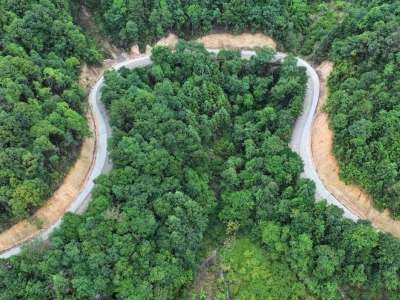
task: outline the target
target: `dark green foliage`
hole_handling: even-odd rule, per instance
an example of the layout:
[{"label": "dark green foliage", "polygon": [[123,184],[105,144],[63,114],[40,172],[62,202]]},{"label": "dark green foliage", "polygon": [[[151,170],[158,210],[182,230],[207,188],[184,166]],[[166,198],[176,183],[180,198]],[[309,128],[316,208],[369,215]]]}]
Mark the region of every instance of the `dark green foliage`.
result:
[{"label": "dark green foliage", "polygon": [[77,157],[80,143],[89,132],[84,115],[85,109],[82,102],[86,96],[78,81],[77,73],[82,60],[92,63],[99,63],[102,59],[98,52],[90,49],[89,43],[78,27],[73,25],[68,1],[0,1],[0,22],[0,167],[0,231],[4,230],[14,222],[27,217],[36,209],[44,204],[47,199],[65,176],[67,171]]}]

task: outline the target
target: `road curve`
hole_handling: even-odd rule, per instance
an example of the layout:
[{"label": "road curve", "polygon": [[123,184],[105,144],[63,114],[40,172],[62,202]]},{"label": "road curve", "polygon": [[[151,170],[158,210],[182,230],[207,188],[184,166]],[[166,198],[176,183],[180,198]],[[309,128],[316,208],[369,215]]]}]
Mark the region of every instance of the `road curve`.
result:
[{"label": "road curve", "polygon": [[316,72],[308,63],[297,57],[297,65],[306,67],[308,78],[306,94],[304,98],[302,115],[297,118],[292,133],[291,140],[289,145],[302,159],[304,163],[304,171],[300,177],[312,179],[316,185],[316,202],[326,198],[328,204],[335,205],[343,209],[345,217],[355,221],[359,220],[360,218],[354,214],[329,192],[319,177],[312,163],[311,142],[311,128],[315,112],[318,104],[319,98],[320,85],[319,78]]},{"label": "road curve", "polygon": [[[306,67],[309,78],[307,84],[307,89],[303,103],[303,113],[296,121],[289,146],[300,155],[304,162],[304,171],[300,176],[309,178],[315,181],[316,185],[316,201],[327,199],[328,203],[336,205],[344,210],[344,216],[355,221],[359,219],[344,206],[328,191],[319,178],[312,164],[310,136],[312,120],[319,100],[319,79],[315,70],[307,63],[303,60],[298,58],[298,65]],[[111,135],[111,131],[108,122],[108,116],[105,107],[100,101],[101,95],[100,88],[105,84],[103,75],[97,82],[90,95],[90,105],[94,115],[97,129],[97,143],[96,147],[97,151],[95,162],[90,176],[85,187],[80,194],[67,211],[81,214],[87,206],[91,198],[91,191],[94,186],[93,180],[101,174],[108,174],[112,167],[108,159],[107,144],[107,140]],[[152,64],[151,57],[147,56],[126,61],[115,66],[112,68],[117,70],[123,66],[131,69],[137,67],[144,67]],[[59,227],[61,222],[61,217],[57,222],[47,229],[40,235],[35,238],[46,240],[54,229]],[[20,245],[0,254],[0,258],[6,258],[20,253]],[[257,54],[252,51],[242,51],[242,59],[248,59]],[[279,60],[284,58],[286,54],[276,54],[275,59]],[[219,50],[208,49],[209,52],[218,53]]]}]

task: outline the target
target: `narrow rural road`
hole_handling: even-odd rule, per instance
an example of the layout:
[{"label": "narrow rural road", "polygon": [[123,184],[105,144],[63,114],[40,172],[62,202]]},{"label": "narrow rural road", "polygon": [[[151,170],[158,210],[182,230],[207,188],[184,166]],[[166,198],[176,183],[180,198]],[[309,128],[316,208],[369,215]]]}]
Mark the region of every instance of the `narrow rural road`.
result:
[{"label": "narrow rural road", "polygon": [[319,177],[312,163],[311,142],[311,130],[314,114],[315,114],[319,98],[320,85],[319,78],[316,72],[308,63],[298,57],[297,62],[298,66],[303,66],[307,68],[307,74],[309,77],[307,84],[307,90],[304,98],[302,115],[297,118],[292,133],[291,141],[289,145],[302,159],[304,163],[304,172],[300,175],[303,177],[312,179],[316,184],[316,202],[326,198],[328,204],[333,204],[344,210],[344,217],[357,221],[360,218],[354,214],[329,192]]},{"label": "narrow rural road", "polygon": [[[327,199],[328,203],[336,205],[344,210],[344,216],[355,221],[359,219],[345,207],[326,189],[315,170],[312,163],[310,138],[311,126],[313,118],[317,105],[319,97],[319,79],[315,70],[306,62],[298,58],[298,65],[306,67],[309,78],[307,84],[307,91],[305,95],[303,103],[304,107],[302,115],[298,118],[293,129],[291,141],[289,145],[294,151],[300,155],[304,162],[305,166],[302,176],[312,179],[316,182],[316,201]],[[103,75],[98,81],[92,90],[90,97],[90,104],[95,117],[98,137],[97,142],[97,153],[95,162],[87,184],[81,193],[67,211],[81,214],[88,205],[91,198],[91,191],[94,186],[93,180],[101,174],[108,174],[112,167],[108,159],[107,144],[107,140],[111,135],[111,131],[108,122],[108,116],[105,108],[100,100],[101,95],[100,88],[105,84]],[[141,67],[151,65],[150,56],[130,60],[112,67],[117,70],[123,66],[130,68]],[[61,218],[57,222],[47,229],[36,238],[46,240],[54,229],[60,226]],[[0,254],[0,258],[6,258],[20,253],[20,246],[8,250]],[[242,51],[242,59],[248,59],[256,53],[252,51]],[[276,54],[275,59],[279,60],[284,58],[286,54]],[[217,53],[219,51],[208,49],[209,52]]]}]

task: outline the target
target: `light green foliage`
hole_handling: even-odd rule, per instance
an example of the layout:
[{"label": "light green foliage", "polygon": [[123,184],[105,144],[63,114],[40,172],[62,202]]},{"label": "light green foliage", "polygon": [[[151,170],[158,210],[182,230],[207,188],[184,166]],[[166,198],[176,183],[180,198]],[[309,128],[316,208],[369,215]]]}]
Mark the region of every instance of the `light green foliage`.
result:
[{"label": "light green foliage", "polygon": [[218,256],[222,266],[229,266],[226,272],[226,278],[231,298],[236,299],[300,299],[306,295],[306,287],[294,275],[289,266],[285,263],[276,262],[269,259],[269,253],[258,246],[247,238],[238,239],[230,248],[224,247],[219,251]]}]

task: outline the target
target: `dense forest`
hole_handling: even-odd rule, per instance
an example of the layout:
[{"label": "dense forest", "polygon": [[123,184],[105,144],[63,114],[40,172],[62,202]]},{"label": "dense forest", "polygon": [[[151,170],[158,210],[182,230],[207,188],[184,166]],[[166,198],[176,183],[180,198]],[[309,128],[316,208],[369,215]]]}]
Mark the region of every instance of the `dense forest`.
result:
[{"label": "dense forest", "polygon": [[[198,263],[196,256],[205,233],[217,241],[224,238],[223,224],[233,222],[243,229],[251,229],[257,222],[257,215],[271,215],[275,199],[285,190],[295,184],[303,166],[300,158],[286,146],[296,117],[301,111],[306,78],[304,68],[296,67],[296,59],[289,57],[281,64],[269,62],[275,53],[267,48],[258,50],[258,56],[248,61],[241,60],[239,51],[221,51],[216,61],[201,45],[180,41],[174,54],[169,47],[156,47],[152,53],[153,68],[114,71],[105,73],[107,86],[102,90],[102,100],[110,110],[110,124],[114,131],[109,143],[110,156],[115,167],[108,177],[104,175],[99,177],[89,208],[82,216],[66,214],[61,227],[51,238],[52,248],[44,254],[27,250],[23,255],[13,257],[2,265],[1,291],[4,299],[23,297],[95,298],[168,299],[193,280]],[[312,189],[312,181],[301,181],[298,188]],[[265,203],[264,196],[271,197],[271,204]],[[23,272],[22,265],[28,267]]]},{"label": "dense forest", "polygon": [[[212,57],[201,45],[179,41],[174,54],[169,47],[156,47],[152,54],[153,66],[146,69],[111,71],[105,74],[107,86],[103,90],[102,100],[110,110],[110,124],[113,129],[113,135],[109,142],[110,156],[115,167],[108,177],[102,174],[98,179],[89,208],[82,216],[66,214],[60,229],[53,234],[50,249],[44,256],[34,254],[28,268],[23,271],[20,267],[27,262],[24,254],[12,258],[2,271],[1,288],[5,299],[20,297],[100,298],[167,299],[177,294],[182,286],[187,285],[193,280],[198,263],[196,256],[205,232],[215,241],[222,240],[224,235],[223,223],[232,223],[247,231],[258,223],[257,217],[270,215],[277,199],[288,188],[295,193],[297,189],[312,190],[313,183],[307,180],[296,183],[303,166],[302,160],[286,146],[296,117],[301,111],[306,79],[305,69],[297,67],[294,57],[288,57],[282,65],[269,63],[274,54],[269,48],[257,50],[258,56],[248,61],[241,60],[239,51],[221,51],[217,59]],[[25,282],[26,288],[16,289]],[[267,195],[271,203],[264,202]]]},{"label": "dense forest", "polygon": [[400,218],[400,147],[398,143],[400,131],[398,89],[400,54],[400,33],[399,29],[400,15],[398,1],[356,1],[356,3],[337,1],[300,0],[288,1],[243,0],[231,1],[181,1],[163,0],[151,2],[140,0],[102,1],[100,6],[94,1],[87,0],[83,3],[93,10],[94,17],[101,31],[110,37],[114,43],[126,47],[136,42],[143,48],[146,44],[162,37],[171,30],[181,36],[204,34],[214,28],[235,33],[246,31],[255,32],[262,32],[273,37],[281,50],[310,54],[317,61],[328,58],[335,62],[335,68],[329,84],[332,94],[326,109],[331,118],[331,128],[335,131],[333,151],[341,166],[340,177],[347,183],[357,184],[372,196],[376,207],[380,210],[389,208],[394,218]]},{"label": "dense forest", "polygon": [[[113,135],[109,142],[110,157],[115,167],[109,175],[98,177],[89,207],[82,215],[65,214],[61,227],[52,234],[49,243],[34,242],[26,245],[21,255],[0,260],[0,299],[205,299],[205,290],[193,295],[191,288],[202,259],[218,249],[218,266],[224,271],[226,282],[215,280],[214,299],[253,299],[398,299],[400,291],[400,242],[391,235],[376,231],[367,221],[354,222],[343,218],[341,210],[324,202],[314,203],[315,186],[311,180],[298,178],[304,167],[299,157],[287,147],[294,121],[301,112],[306,79],[305,70],[296,66],[295,57],[289,56],[281,63],[270,61],[274,54],[269,48],[256,49],[258,56],[243,62],[238,51],[222,51],[216,56],[208,53],[200,44],[179,40],[174,53],[168,47],[155,47],[152,53],[153,67],[106,72],[102,99],[109,111]],[[142,47],[171,31],[189,37],[215,30],[232,32],[255,31],[271,35],[279,43],[279,49],[309,55],[316,61],[332,59],[336,65],[328,84],[332,93],[326,107],[334,132],[334,152],[341,166],[340,176],[348,183],[356,183],[372,195],[378,208],[388,208],[399,218],[398,132],[399,62],[399,7],[396,1],[358,1],[354,2],[307,0],[280,1],[270,0],[201,1],[143,0],[65,1],[4,1],[0,1],[0,64],[1,136],[0,140],[1,224],[26,216],[47,197],[62,178],[65,167],[74,161],[79,143],[88,132],[82,102],[85,96],[77,81],[80,62],[100,63],[102,58],[92,42],[75,23],[79,5],[88,6],[100,31],[116,44],[126,48],[135,43]]]},{"label": "dense forest", "polygon": [[[239,299],[342,299],[344,293],[351,299],[397,299],[400,291],[399,258],[400,242],[390,235],[377,231],[366,221],[355,223],[342,217],[343,211],[324,202],[314,203],[315,185],[310,179],[298,179],[304,167],[301,160],[287,145],[295,118],[301,112],[306,79],[304,67],[296,67],[296,58],[289,56],[281,63],[270,61],[274,54],[270,48],[256,49],[257,56],[247,61],[241,60],[239,51],[222,51],[215,57],[198,44],[179,40],[174,53],[167,47],[155,47],[152,53],[153,66],[142,69],[112,71],[106,72],[102,100],[109,109],[113,135],[109,142],[112,160],[115,165],[109,176],[103,175],[98,178],[89,207],[82,215],[66,214],[60,228],[53,233],[49,245],[35,242],[27,245],[22,254],[0,262],[0,280],[1,299],[49,298],[64,299],[190,299],[189,293],[184,288],[193,282],[205,242],[232,244],[221,255],[235,258],[226,270],[230,296]],[[279,280],[271,280],[270,275],[285,276]],[[248,242],[244,242],[239,236],[247,236]]]},{"label": "dense forest", "polygon": [[93,0],[80,0],[78,2],[90,8],[97,25],[104,34],[110,37],[115,44],[125,47],[137,43],[142,50],[149,43],[155,42],[171,31],[182,37],[205,34],[214,29],[236,33],[245,32],[261,32],[271,36],[278,42],[281,50],[290,51],[300,50],[305,54],[310,54],[313,49],[314,43],[328,33],[338,20],[340,11],[347,6],[345,2],[332,0],[330,4],[319,0],[235,0],[231,1],[219,0],[185,0],[158,0],[154,1],[140,0],[105,0],[100,2]]},{"label": "dense forest", "polygon": [[79,85],[77,76],[81,62],[100,63],[103,59],[98,52],[91,49],[88,41],[77,26],[73,25],[69,1],[42,1],[0,1],[0,155],[0,232],[7,228],[13,223],[30,215],[35,208],[42,206],[63,179],[79,154],[79,146],[83,138],[89,133],[85,115],[85,108],[82,101],[86,98],[83,88]]},{"label": "dense forest", "polygon": [[[336,22],[339,15],[327,6],[314,1],[307,6],[305,1],[295,1],[290,5],[281,1],[257,1],[253,3],[237,1],[226,3],[222,1],[185,2],[167,1],[101,1],[99,6],[97,1],[35,0],[26,2],[5,0],[0,2],[1,17],[0,22],[0,63],[2,67],[0,96],[1,102],[0,125],[0,169],[0,233],[18,220],[29,217],[37,208],[41,206],[58,186],[77,157],[80,143],[88,131],[84,117],[85,109],[82,103],[86,96],[77,81],[81,62],[100,64],[103,58],[97,49],[95,41],[85,37],[81,28],[75,24],[79,21],[79,6],[85,5],[92,10],[95,21],[102,33],[110,37],[114,44],[125,47],[137,42],[142,48],[172,30],[182,36],[205,33],[213,27],[219,27],[223,30],[231,30],[236,33],[247,30],[271,34],[280,44],[282,50],[300,50],[304,53],[310,53],[314,42],[323,36]],[[312,20],[313,26],[307,26]]]}]

